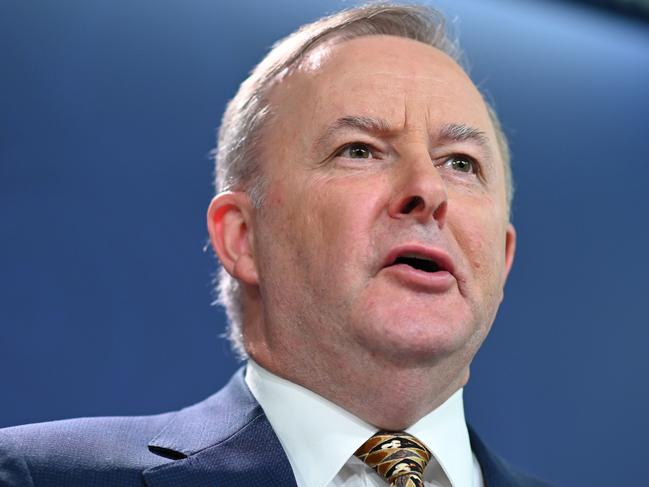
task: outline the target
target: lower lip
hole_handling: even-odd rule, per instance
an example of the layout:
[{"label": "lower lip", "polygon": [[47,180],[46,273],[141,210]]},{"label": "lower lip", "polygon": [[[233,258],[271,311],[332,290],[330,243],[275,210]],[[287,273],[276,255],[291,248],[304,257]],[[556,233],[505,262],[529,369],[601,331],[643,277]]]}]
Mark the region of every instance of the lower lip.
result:
[{"label": "lower lip", "polygon": [[406,264],[397,264],[384,268],[383,271],[394,277],[404,284],[413,287],[430,292],[444,292],[449,290],[455,284],[455,279],[453,275],[446,271],[428,272],[416,269]]}]

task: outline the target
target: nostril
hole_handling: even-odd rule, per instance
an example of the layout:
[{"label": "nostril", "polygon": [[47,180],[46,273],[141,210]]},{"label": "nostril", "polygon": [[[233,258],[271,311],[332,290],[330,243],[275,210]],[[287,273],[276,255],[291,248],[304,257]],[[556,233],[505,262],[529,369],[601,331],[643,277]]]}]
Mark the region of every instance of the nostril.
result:
[{"label": "nostril", "polygon": [[401,210],[402,215],[403,214],[409,214],[419,206],[424,204],[423,198],[419,196],[413,196],[405,203]]}]

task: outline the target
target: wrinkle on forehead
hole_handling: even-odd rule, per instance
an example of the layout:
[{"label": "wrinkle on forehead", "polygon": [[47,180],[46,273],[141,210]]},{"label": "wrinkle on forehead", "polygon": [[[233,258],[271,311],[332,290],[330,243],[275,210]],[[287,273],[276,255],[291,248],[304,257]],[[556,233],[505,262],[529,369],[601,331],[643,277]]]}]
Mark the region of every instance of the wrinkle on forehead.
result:
[{"label": "wrinkle on forehead", "polygon": [[400,129],[410,128],[425,131],[430,134],[438,132],[443,124],[454,123],[463,124],[487,133],[492,143],[496,140],[486,106],[478,90],[460,66],[442,51],[414,40],[391,36],[367,36],[348,40],[328,41],[309,52],[303,60],[301,68],[293,72],[272,90],[270,98],[276,115],[274,126],[290,136],[292,143],[303,142],[302,147],[312,147],[314,141],[335,119],[348,115],[369,117],[388,121],[391,126]]},{"label": "wrinkle on forehead", "polygon": [[[306,71],[319,69],[326,61],[342,50],[356,52],[352,55],[356,57],[360,54],[366,54],[374,48],[371,44],[379,42],[389,47],[381,50],[381,55],[393,54],[392,59],[401,60],[403,50],[411,46],[429,54],[435,52],[440,61],[444,59],[444,64],[455,67],[460,72],[464,73],[463,69],[448,55],[436,47],[427,44],[407,37],[389,35],[373,34],[371,35],[363,35],[349,39],[340,36],[336,36],[320,43],[306,52],[297,65]],[[391,44],[402,44],[401,49],[394,53],[390,52]]]},{"label": "wrinkle on forehead", "polygon": [[[300,62],[299,68],[284,78],[276,91],[283,91],[281,87],[289,83],[294,88],[298,84],[291,81],[317,82],[318,79],[329,79],[329,83],[334,85],[342,80],[349,82],[355,81],[351,73],[356,74],[356,79],[360,78],[361,83],[386,77],[403,82],[405,88],[413,86],[412,80],[417,79],[419,84],[428,83],[433,86],[450,77],[455,77],[454,82],[471,88],[482,102],[478,91],[464,71],[454,60],[438,49],[415,40],[395,36],[371,35],[348,39],[333,38],[319,45],[308,52]],[[362,64],[367,71],[360,73],[349,68]],[[317,86],[316,94],[329,91],[326,86]]]},{"label": "wrinkle on forehead", "polygon": [[[312,77],[329,79],[334,85],[338,82],[356,82],[356,86],[362,86],[366,83],[386,78],[401,83],[404,89],[399,91],[406,95],[416,88],[430,86],[428,95],[443,97],[446,93],[439,92],[440,84],[452,82],[453,86],[448,87],[457,92],[461,90],[471,94],[475,101],[482,103],[482,98],[475,86],[461,67],[445,53],[433,47],[414,40],[391,36],[366,36],[331,45],[321,46],[312,53],[313,61],[309,66],[318,68],[309,73]],[[357,66],[362,66],[365,71],[353,70]]]}]

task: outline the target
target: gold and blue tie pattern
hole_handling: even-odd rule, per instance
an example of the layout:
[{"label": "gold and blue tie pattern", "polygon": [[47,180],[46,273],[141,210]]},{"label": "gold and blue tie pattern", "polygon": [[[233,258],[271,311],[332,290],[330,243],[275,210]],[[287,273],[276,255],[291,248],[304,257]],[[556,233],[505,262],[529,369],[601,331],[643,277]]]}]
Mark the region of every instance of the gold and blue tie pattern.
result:
[{"label": "gold and blue tie pattern", "polygon": [[388,482],[391,487],[424,487],[423,472],[431,457],[431,453],[426,446],[413,436],[404,432],[379,431],[369,439],[355,452],[356,456],[362,460]]}]

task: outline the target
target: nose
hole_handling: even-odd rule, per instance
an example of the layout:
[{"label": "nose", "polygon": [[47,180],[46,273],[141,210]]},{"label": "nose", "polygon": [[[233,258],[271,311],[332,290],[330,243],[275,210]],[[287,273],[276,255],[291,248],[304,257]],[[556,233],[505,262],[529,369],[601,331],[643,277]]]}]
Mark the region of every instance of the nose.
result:
[{"label": "nose", "polygon": [[423,152],[403,158],[395,168],[396,172],[395,178],[394,191],[388,206],[388,212],[391,217],[399,219],[411,218],[422,224],[427,224],[433,222],[441,229],[445,224],[448,202],[447,188],[445,182],[427,152]]}]

